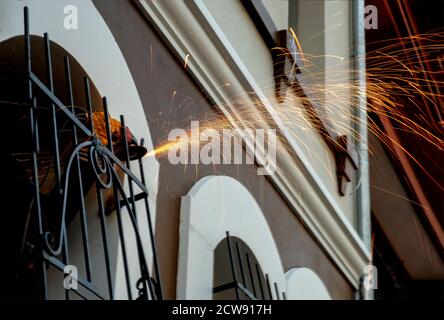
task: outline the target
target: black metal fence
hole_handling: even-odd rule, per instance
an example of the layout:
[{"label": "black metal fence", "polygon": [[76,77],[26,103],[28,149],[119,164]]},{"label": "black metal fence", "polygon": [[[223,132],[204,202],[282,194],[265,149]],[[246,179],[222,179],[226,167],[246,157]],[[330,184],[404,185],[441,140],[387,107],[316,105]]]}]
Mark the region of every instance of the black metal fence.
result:
[{"label": "black metal fence", "polygon": [[213,294],[235,290],[233,298],[237,300],[286,300],[286,296],[285,292],[281,292],[276,282],[271,282],[269,275],[263,273],[259,264],[251,251],[240,240],[231,236],[227,230],[225,239],[226,243],[226,254],[229,261],[232,281],[213,287]]},{"label": "black metal fence", "polygon": [[[33,148],[30,159],[32,170],[31,183],[33,190],[32,206],[26,221],[35,221],[34,226],[26,228],[25,237],[37,254],[37,265],[34,269],[39,275],[39,279],[33,283],[39,292],[37,296],[44,299],[48,299],[48,270],[54,268],[63,274],[71,260],[68,230],[74,218],[80,219],[79,230],[75,236],[81,237],[83,262],[81,267],[82,273],[76,277],[79,289],[64,287],[66,299],[74,298],[74,294],[81,298],[113,299],[115,292],[113,285],[116,278],[115,269],[110,262],[110,234],[107,218],[111,207],[112,214],[116,214],[119,247],[128,299],[162,299],[162,287],[160,281],[153,230],[149,207],[147,186],[145,186],[144,167],[140,152],[134,157],[127,137],[130,135],[123,116],[120,117],[120,131],[116,133],[110,122],[106,98],[103,98],[103,106],[92,106],[89,78],[84,79],[86,118],[79,117],[75,108],[72,85],[70,59],[66,56],[64,60],[64,70],[69,103],[67,107],[55,94],[54,90],[51,45],[48,34],[44,34],[45,59],[47,80],[41,80],[32,72],[31,43],[28,8],[24,9],[25,75],[29,108],[28,114]],[[50,197],[41,194],[42,165],[40,159],[43,153],[50,154],[50,166],[53,173],[54,189]],[[92,232],[100,233],[101,245],[104,261],[100,263],[92,262],[92,254],[90,238]],[[91,205],[84,199],[90,192],[95,192],[95,203],[98,213],[99,225],[98,230],[90,230]],[[93,110],[103,109],[102,118],[106,140],[98,135]],[[138,280],[132,282],[130,272],[134,269],[127,251],[128,247],[135,248],[138,273]],[[45,129],[45,136],[41,135],[40,124],[42,120],[39,109],[42,104],[49,110],[45,124],[50,122],[50,130]],[[141,205],[135,205],[139,201],[144,203],[145,219],[148,232],[140,230]],[[98,285],[95,276],[97,270],[106,274],[105,288]],[[130,221],[132,235],[125,235],[124,231],[128,232],[123,220]],[[130,162],[134,167],[136,160],[140,178],[130,170]],[[152,276],[150,272],[151,259],[146,258],[149,250],[152,257]],[[51,145],[50,150],[42,150],[42,140],[45,145]],[[142,238],[142,234],[149,235],[147,240]],[[143,139],[138,147],[143,149]],[[125,243],[129,238],[133,243]],[[63,117],[63,126],[59,125]],[[64,139],[60,139],[63,130]]]}]

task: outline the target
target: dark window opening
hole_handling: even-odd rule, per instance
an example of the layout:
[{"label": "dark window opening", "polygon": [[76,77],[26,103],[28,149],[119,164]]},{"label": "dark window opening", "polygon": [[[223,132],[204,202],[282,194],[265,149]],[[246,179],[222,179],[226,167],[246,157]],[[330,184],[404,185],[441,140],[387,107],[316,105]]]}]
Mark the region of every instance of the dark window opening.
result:
[{"label": "dark window opening", "polygon": [[213,291],[213,300],[276,300],[285,299],[285,293],[281,292],[276,282],[272,282],[268,274],[264,273],[257,259],[253,252],[244,241],[236,237],[232,236],[227,232],[227,238],[218,244],[214,252]]}]

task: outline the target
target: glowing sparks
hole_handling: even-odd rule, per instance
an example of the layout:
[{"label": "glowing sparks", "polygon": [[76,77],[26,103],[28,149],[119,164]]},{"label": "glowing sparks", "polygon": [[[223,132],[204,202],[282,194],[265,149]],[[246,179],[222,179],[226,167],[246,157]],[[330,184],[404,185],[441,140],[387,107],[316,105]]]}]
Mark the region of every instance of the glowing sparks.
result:
[{"label": "glowing sparks", "polygon": [[165,143],[164,143],[159,146],[153,150],[152,150],[145,155],[144,157],[146,158],[156,156],[160,156],[167,152],[172,148],[176,146],[182,142],[178,141],[170,141]]},{"label": "glowing sparks", "polygon": [[[362,99],[359,81],[349,80],[361,70],[350,70],[350,66],[357,65],[356,60],[332,56],[311,56],[303,53],[301,46],[293,30],[290,30],[300,52],[301,59],[304,63],[304,86],[298,89],[287,91],[279,102],[272,105],[270,109],[264,108],[263,101],[250,94],[234,97],[230,103],[234,108],[217,108],[215,109],[234,110],[232,114],[222,116],[216,113],[198,115],[197,119],[201,124],[200,131],[209,128],[219,131],[228,128],[265,128],[276,125],[275,118],[269,111],[278,116],[281,124],[277,127],[285,127],[293,139],[300,143],[315,160],[321,162],[331,173],[329,159],[318,153],[312,151],[312,147],[307,142],[307,134],[316,132],[304,106],[306,102],[319,106],[341,134],[346,134],[356,140],[361,139],[355,128],[363,121],[356,117],[357,112],[355,102]],[[442,55],[438,56],[434,54],[444,49],[443,33],[436,34],[414,35],[415,41],[422,44],[420,50],[415,47],[406,47],[405,43],[413,40],[409,37],[387,41],[386,45],[374,51],[368,52],[365,59],[367,84],[366,91],[368,113],[388,118],[397,126],[398,130],[415,135],[441,152],[444,150],[444,144],[440,132],[422,124],[431,117],[413,118],[408,114],[419,112],[426,114],[423,101],[436,108],[444,96],[441,94],[444,82],[434,79],[434,72],[421,68],[424,62],[442,64]],[[369,117],[367,120],[369,132],[375,136],[392,151],[393,140]],[[146,156],[161,156],[181,142],[166,140]],[[320,71],[315,62],[327,58],[333,58],[338,61],[333,69]],[[279,149],[291,153],[292,147],[286,139],[279,137]],[[427,171],[405,147],[399,146],[404,153],[420,166],[427,175]],[[196,145],[200,142],[191,140],[186,143]],[[171,103],[175,100],[176,90],[172,93]],[[444,190],[439,181],[435,181],[438,187]],[[282,48],[282,54],[292,54]],[[189,55],[185,59],[185,68],[188,63]],[[300,93],[296,90],[303,90],[307,95]],[[405,104],[406,100],[410,102],[409,106]],[[275,101],[272,96],[268,101]],[[294,88],[290,82],[287,86]],[[332,179],[336,178],[332,172]],[[230,85],[226,83],[222,87]]]},{"label": "glowing sparks", "polygon": [[299,54],[301,58],[302,63],[305,65],[305,57],[303,52],[302,47],[300,43],[296,34],[292,28],[289,28],[291,34],[296,44],[298,50],[297,54]]}]

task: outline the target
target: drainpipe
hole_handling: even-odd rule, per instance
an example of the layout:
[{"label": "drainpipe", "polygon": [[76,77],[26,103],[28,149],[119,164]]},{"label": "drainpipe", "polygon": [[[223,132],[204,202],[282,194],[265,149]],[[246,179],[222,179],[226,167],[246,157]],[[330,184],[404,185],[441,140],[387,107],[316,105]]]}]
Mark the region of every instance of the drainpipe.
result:
[{"label": "drainpipe", "polygon": [[366,53],[365,34],[365,24],[364,20],[365,14],[365,0],[356,0],[352,2],[353,22],[353,50],[352,55],[354,71],[352,77],[359,94],[354,95],[356,110],[356,125],[355,129],[358,133],[360,138],[355,141],[360,160],[356,181],[357,188],[356,192],[357,212],[357,226],[358,232],[366,248],[371,252],[371,223],[370,200],[369,164],[368,155],[367,109],[366,96],[366,66],[365,57]]},{"label": "drainpipe", "polygon": [[[359,166],[355,180],[356,194],[357,228],[359,234],[366,248],[371,252],[371,221],[370,198],[369,162],[368,155],[368,134],[366,84],[366,66],[365,19],[365,0],[356,0],[352,2],[353,36],[353,50],[352,55],[353,67],[352,80],[358,91],[356,95],[353,95],[354,99],[356,121],[355,129],[358,134],[359,139],[355,141],[357,151],[359,155]],[[363,274],[360,280],[359,292],[357,294],[357,299],[374,299],[373,290],[366,291],[363,287]]]}]

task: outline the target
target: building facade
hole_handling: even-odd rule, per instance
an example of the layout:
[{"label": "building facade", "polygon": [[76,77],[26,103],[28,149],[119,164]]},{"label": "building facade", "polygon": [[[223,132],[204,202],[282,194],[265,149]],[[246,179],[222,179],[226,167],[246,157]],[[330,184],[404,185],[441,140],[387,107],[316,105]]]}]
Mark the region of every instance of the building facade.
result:
[{"label": "building facade", "polygon": [[[59,0],[0,0],[0,54],[2,81],[1,99],[7,121],[4,131],[15,137],[7,146],[3,161],[21,168],[11,173],[11,197],[21,190],[15,203],[23,203],[23,208],[12,205],[7,211],[23,211],[10,221],[12,228],[4,237],[21,244],[9,254],[14,263],[2,274],[11,275],[11,296],[56,299],[137,299],[365,299],[373,296],[365,285],[372,263],[370,189],[367,132],[365,60],[365,50],[364,1],[205,0],[183,1]],[[275,129],[277,135],[276,156],[267,159],[270,153],[245,139],[240,148],[243,159],[254,154],[250,162],[172,163],[168,149],[169,133],[178,128],[187,131],[197,120],[202,129]],[[17,182],[18,171],[30,190],[26,195],[21,180]]]}]

